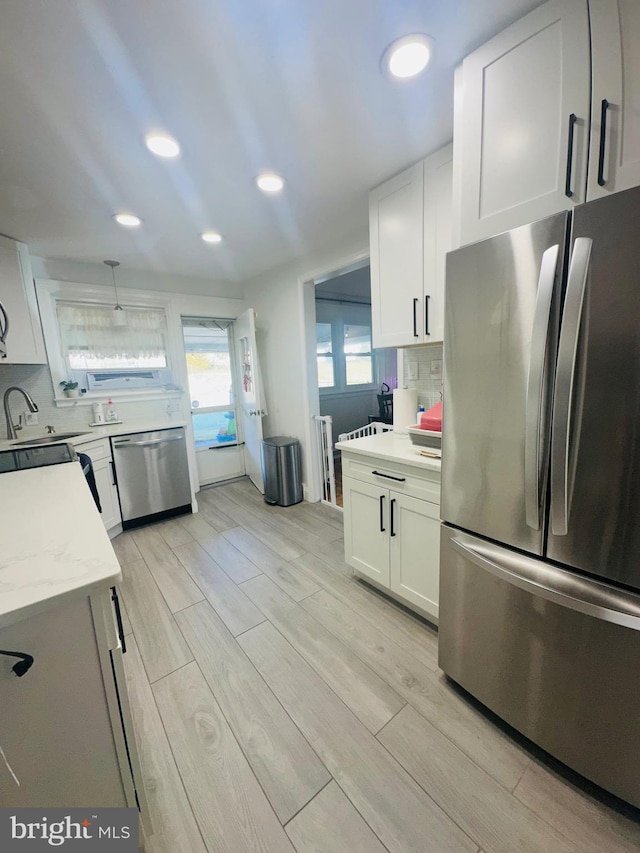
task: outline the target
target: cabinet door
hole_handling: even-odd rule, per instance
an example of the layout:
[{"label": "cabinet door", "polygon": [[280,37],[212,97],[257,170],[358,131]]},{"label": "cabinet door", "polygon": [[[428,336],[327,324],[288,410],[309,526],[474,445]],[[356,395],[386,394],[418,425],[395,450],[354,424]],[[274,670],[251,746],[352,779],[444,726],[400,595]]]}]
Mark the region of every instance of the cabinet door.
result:
[{"label": "cabinet door", "polygon": [[345,561],[360,572],[384,586],[389,587],[389,543],[388,532],[389,490],[344,477],[343,484],[345,550]]},{"label": "cabinet door", "polygon": [[8,318],[8,331],[6,339],[7,355],[1,363],[43,364],[47,362],[36,297],[27,247],[12,240],[0,236],[0,300],[6,311]]},{"label": "cabinet door", "polygon": [[640,3],[636,0],[590,0],[592,52],[592,131],[590,155],[588,196],[589,200],[640,185]]},{"label": "cabinet door", "polygon": [[424,339],[424,343],[442,342],[444,337],[444,301],[446,266],[446,254],[452,247],[452,189],[453,167],[453,146],[449,145],[424,160]]},{"label": "cabinet door", "polygon": [[456,107],[454,135],[462,134],[460,191],[461,245],[471,243],[572,207],[585,200],[589,133],[590,95],[590,50],[587,0],[550,0],[495,37],[464,60],[462,85],[455,93],[463,102]]},{"label": "cabinet door", "polygon": [[17,679],[11,669],[16,660],[0,655],[0,743],[9,764],[20,783],[19,788],[4,763],[0,760],[0,807],[122,807],[126,805],[113,737],[89,600],[83,599],[36,614],[19,623],[0,629],[0,649],[29,653],[35,660],[25,675]]},{"label": "cabinet door", "polygon": [[119,504],[117,490],[113,482],[113,472],[111,459],[102,459],[93,463],[95,479],[102,509],[101,515],[105,528],[108,530],[121,522],[121,517]]},{"label": "cabinet door", "polygon": [[438,619],[439,583],[439,553],[440,531],[439,505],[390,491],[390,590],[418,607],[432,618]]},{"label": "cabinet door", "polygon": [[370,193],[370,249],[373,346],[377,348],[403,346],[424,342],[422,305],[423,287],[423,163],[420,162]]}]

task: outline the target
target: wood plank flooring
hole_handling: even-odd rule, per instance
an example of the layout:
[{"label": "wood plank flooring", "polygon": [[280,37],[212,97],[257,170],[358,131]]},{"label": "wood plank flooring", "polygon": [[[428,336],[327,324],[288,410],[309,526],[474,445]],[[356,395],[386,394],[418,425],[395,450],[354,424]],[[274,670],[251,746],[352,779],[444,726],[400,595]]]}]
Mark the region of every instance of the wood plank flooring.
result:
[{"label": "wood plank flooring", "polygon": [[121,592],[128,643],[125,666],[137,736],[155,833],[144,842],[147,853],[383,853],[458,853],[629,853],[640,848],[640,814],[592,787],[523,743],[448,681],[437,667],[437,631],[417,617],[355,579],[342,559],[342,517],[325,506],[268,507],[247,479],[199,492],[200,512],[121,535],[112,542],[124,571]]}]

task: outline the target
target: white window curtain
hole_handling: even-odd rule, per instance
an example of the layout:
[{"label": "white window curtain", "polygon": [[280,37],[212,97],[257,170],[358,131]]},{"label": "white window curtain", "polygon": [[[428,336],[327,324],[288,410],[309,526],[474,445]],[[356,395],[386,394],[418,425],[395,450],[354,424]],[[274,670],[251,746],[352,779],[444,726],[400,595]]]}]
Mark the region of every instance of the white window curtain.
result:
[{"label": "white window curtain", "polygon": [[74,369],[93,366],[110,366],[119,363],[123,366],[135,367],[144,365],[162,367],[168,364],[167,322],[164,310],[157,308],[126,308],[123,316],[111,306],[97,304],[58,302],[56,307],[63,353],[68,364]]}]

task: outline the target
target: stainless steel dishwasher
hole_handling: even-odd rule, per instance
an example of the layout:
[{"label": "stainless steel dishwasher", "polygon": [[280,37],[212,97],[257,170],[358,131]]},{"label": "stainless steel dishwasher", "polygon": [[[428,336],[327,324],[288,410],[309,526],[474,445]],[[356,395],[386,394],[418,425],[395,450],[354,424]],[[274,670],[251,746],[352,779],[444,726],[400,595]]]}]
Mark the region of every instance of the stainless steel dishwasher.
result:
[{"label": "stainless steel dishwasher", "polygon": [[191,491],[188,466],[185,432],[183,427],[116,436],[111,439],[116,480],[123,522],[123,530],[146,522],[191,511]]}]

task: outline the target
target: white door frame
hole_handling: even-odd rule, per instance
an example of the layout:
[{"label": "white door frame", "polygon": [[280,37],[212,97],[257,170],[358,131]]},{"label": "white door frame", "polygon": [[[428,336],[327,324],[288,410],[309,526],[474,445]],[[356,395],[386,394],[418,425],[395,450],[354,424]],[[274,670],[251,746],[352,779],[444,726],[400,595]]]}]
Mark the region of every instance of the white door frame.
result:
[{"label": "white door frame", "polygon": [[315,286],[338,275],[347,273],[363,267],[369,264],[370,254],[368,247],[342,257],[299,277],[298,284],[299,323],[303,331],[303,347],[304,361],[302,375],[303,405],[307,415],[305,426],[305,444],[308,449],[306,501],[318,502],[322,496],[321,484],[322,476],[320,469],[320,453],[314,421],[314,416],[320,414],[316,359],[316,333]]}]

